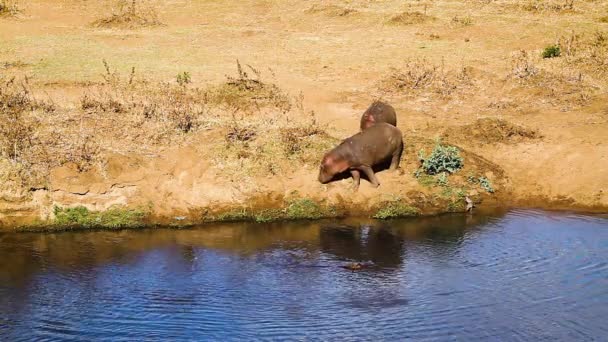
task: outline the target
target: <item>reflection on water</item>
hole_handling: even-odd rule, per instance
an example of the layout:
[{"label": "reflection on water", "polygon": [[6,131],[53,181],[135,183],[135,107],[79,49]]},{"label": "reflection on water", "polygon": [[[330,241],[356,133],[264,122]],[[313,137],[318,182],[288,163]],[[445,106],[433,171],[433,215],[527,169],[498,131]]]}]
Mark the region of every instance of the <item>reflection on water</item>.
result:
[{"label": "reflection on water", "polygon": [[[154,230],[107,232],[71,232],[51,234],[0,234],[0,340],[63,339],[159,340],[172,339],[334,339],[339,337],[354,339],[531,339],[594,340],[608,333],[603,320],[608,311],[608,219],[524,211],[484,216],[456,215],[381,222],[358,221],[215,225],[185,230]],[[352,261],[372,265],[354,273],[340,267]]]}]

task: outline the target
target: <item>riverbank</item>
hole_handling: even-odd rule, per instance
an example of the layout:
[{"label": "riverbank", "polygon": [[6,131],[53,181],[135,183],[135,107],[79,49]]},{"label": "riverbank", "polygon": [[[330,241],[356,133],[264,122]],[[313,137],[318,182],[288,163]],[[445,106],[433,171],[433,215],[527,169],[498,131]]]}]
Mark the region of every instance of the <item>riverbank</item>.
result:
[{"label": "riverbank", "polygon": [[[496,2],[478,4],[445,1],[404,6],[401,1],[306,4],[288,1],[272,4],[261,1],[182,4],[159,3],[122,12],[105,4],[38,0],[0,17],[0,229],[9,230],[21,225],[94,226],[186,225],[212,221],[248,220],[261,221],[350,216],[383,218],[465,211],[465,197],[470,197],[478,207],[523,207],[608,212],[608,145],[605,140],[608,129],[608,24],[602,21],[601,3],[576,3],[576,8],[534,7]],[[349,178],[321,186],[316,180],[318,164],[324,152],[358,131],[359,117],[375,98],[394,105],[406,147],[400,171],[377,173],[382,186],[375,190],[364,180],[358,192],[351,191]],[[420,172],[421,156],[428,156],[438,143],[459,149],[465,167],[452,174],[426,175]],[[157,13],[144,22],[101,20],[108,14]]]}]

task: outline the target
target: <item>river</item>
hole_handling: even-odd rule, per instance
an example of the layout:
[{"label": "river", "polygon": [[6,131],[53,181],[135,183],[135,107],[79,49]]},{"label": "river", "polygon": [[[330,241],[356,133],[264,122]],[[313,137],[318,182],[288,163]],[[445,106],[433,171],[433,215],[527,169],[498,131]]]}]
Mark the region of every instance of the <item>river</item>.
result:
[{"label": "river", "polygon": [[[219,224],[186,229],[159,229],[46,233],[0,233],[0,341],[61,340],[69,341],[232,340],[522,340],[553,340],[572,341],[603,340],[608,334],[608,217],[525,210],[517,210],[492,214],[454,215],[386,221],[353,220],[259,224]],[[355,262],[362,264],[359,270],[348,269]]]}]

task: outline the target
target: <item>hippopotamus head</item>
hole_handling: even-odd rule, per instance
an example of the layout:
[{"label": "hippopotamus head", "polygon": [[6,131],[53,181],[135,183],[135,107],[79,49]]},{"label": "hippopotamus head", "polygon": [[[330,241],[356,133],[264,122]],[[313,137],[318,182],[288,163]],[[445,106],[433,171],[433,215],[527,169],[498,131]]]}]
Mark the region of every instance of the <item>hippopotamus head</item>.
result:
[{"label": "hippopotamus head", "polygon": [[320,168],[318,179],[320,183],[325,184],[331,181],[334,176],[348,169],[349,166],[347,161],[343,158],[332,154],[333,151],[325,155],[321,163]]},{"label": "hippopotamus head", "polygon": [[365,113],[363,116],[361,127],[362,130],[370,127],[376,123],[376,120],[374,116],[368,113]]}]

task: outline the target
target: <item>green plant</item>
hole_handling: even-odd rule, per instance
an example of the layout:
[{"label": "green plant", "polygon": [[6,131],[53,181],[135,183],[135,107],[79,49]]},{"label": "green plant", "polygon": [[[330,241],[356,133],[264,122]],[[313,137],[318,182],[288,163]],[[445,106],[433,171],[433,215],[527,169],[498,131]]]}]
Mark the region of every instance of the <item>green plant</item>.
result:
[{"label": "green plant", "polygon": [[211,220],[216,221],[221,221],[225,222],[240,221],[245,221],[251,218],[251,214],[249,212],[246,208],[237,208],[222,213],[218,215]]},{"label": "green plant", "polygon": [[482,188],[488,192],[490,193],[494,193],[494,190],[489,179],[484,176],[482,176],[478,178],[479,183],[481,187]]},{"label": "green plant", "polygon": [[419,210],[406,204],[402,203],[400,199],[394,199],[396,200],[389,201],[382,203],[380,207],[373,216],[373,218],[378,219],[386,219],[402,217],[406,217],[415,216],[419,215]]},{"label": "green plant", "polygon": [[282,218],[283,212],[279,209],[265,209],[256,213],[254,218],[256,222],[260,223],[264,223],[278,220]]},{"label": "green plant", "polygon": [[177,74],[176,79],[177,83],[181,86],[183,87],[191,83],[191,76],[189,72],[183,71],[185,72],[179,73]]},{"label": "green plant", "polygon": [[436,177],[436,181],[439,186],[447,187],[448,185],[448,173],[446,172],[442,172]]},{"label": "green plant", "polygon": [[460,155],[459,149],[455,146],[443,145],[439,142],[437,142],[436,146],[428,157],[425,157],[423,153],[419,155],[422,162],[421,169],[427,174],[434,175],[445,172],[449,173],[453,173],[461,169],[464,165],[463,159]]},{"label": "green plant", "polygon": [[427,187],[431,187],[435,185],[436,185],[436,180],[433,176],[425,174],[421,169],[417,169],[414,173],[414,177],[416,178],[420,185]]},{"label": "green plant", "polygon": [[561,53],[560,46],[558,45],[552,45],[548,46],[543,50],[542,55],[543,58],[550,58],[559,57]]}]

